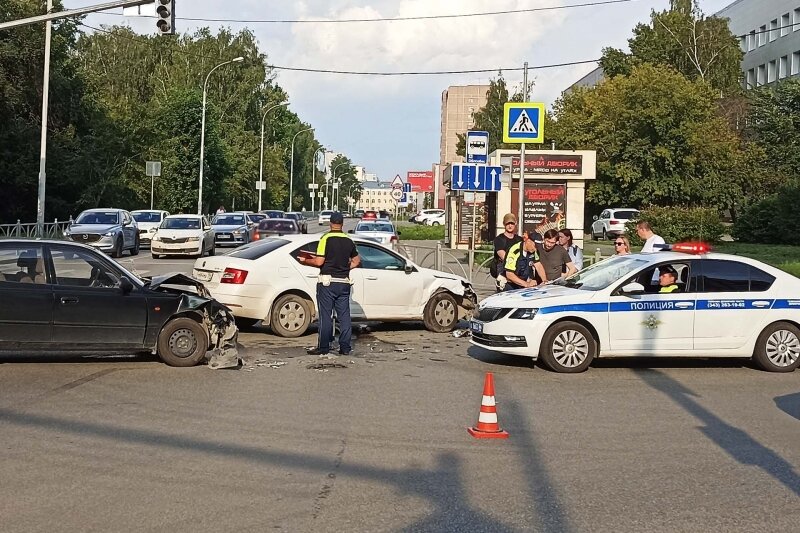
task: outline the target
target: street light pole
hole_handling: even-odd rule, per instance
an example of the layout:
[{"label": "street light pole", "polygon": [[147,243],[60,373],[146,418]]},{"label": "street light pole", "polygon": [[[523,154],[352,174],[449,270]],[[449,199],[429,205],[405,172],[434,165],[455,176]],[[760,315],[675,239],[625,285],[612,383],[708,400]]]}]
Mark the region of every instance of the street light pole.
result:
[{"label": "street light pole", "polygon": [[[315,152],[312,158],[312,184],[316,185],[315,178],[316,163],[317,157],[317,153],[324,152],[324,148],[320,146]],[[312,200],[311,208],[312,214],[315,210],[315,198],[317,194],[317,190],[315,186],[312,190],[311,198]]]},{"label": "street light pole", "polygon": [[204,176],[204,142],[205,124],[207,93],[207,85],[211,74],[217,69],[223,66],[231,63],[240,62],[245,59],[241,56],[219,64],[210,70],[205,79],[203,87],[202,112],[201,127],[200,167],[198,191],[198,215],[202,215],[203,178]]},{"label": "street light pole", "polygon": [[[326,196],[326,200],[332,191],[334,197],[335,197],[335,193],[337,189],[334,189],[331,184],[335,182],[336,171],[339,167],[348,163],[346,161],[338,164],[332,170],[332,174],[331,179],[326,185],[326,189],[328,189],[328,196]],[[333,203],[333,199],[331,199],[331,207],[334,207]]]},{"label": "street light pole", "polygon": [[[40,161],[37,206],[37,236],[44,237],[45,198],[46,178],[47,125],[48,121],[49,93],[50,63],[51,48],[52,22],[48,20],[45,27],[44,73],[43,78],[42,113],[42,121],[40,147]],[[51,13],[53,6],[53,0],[47,0],[47,13]]]},{"label": "street light pole", "polygon": [[291,148],[290,176],[289,199],[288,207],[287,211],[292,211],[293,196],[293,186],[294,156],[294,143],[298,135],[305,132],[314,130],[310,127],[303,130],[297,132],[292,139]]},{"label": "street light pole", "polygon": [[[260,158],[259,184],[263,183],[263,167],[264,145],[264,141],[265,119],[270,110],[282,106],[288,106],[290,102],[285,102],[273,105],[266,109],[262,117],[261,126]],[[263,193],[262,185],[259,185],[258,194],[258,211],[262,211],[262,191]]]}]

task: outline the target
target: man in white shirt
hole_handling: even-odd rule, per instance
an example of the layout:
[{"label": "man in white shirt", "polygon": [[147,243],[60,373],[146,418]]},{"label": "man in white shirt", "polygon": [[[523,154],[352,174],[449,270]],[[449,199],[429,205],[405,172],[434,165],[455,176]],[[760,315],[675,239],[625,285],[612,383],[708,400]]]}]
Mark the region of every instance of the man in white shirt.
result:
[{"label": "man in white shirt", "polygon": [[643,253],[653,252],[657,251],[654,246],[657,244],[665,244],[664,239],[660,236],[655,234],[648,221],[639,221],[636,226],[637,233],[640,238],[645,241],[644,245],[641,251]]}]

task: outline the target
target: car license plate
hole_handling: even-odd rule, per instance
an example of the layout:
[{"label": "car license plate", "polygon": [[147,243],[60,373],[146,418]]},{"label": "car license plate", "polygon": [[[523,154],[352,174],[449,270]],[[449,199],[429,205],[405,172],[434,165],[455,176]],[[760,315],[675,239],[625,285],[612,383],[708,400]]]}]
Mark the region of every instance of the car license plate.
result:
[{"label": "car license plate", "polygon": [[207,272],[197,271],[194,276],[197,280],[202,281],[210,281],[212,278],[212,274],[211,272]]},{"label": "car license plate", "polygon": [[470,323],[470,327],[471,331],[478,333],[482,333],[483,331],[483,323],[475,321],[471,321]]}]

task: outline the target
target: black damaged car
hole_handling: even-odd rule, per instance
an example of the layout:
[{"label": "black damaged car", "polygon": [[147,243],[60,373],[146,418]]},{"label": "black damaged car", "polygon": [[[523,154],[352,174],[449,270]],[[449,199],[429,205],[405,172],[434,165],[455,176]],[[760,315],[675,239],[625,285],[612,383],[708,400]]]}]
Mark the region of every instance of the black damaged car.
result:
[{"label": "black damaged car", "polygon": [[211,367],[230,366],[223,361],[239,363],[236,349],[237,331],[233,316],[227,308],[212,298],[202,284],[183,274],[170,274],[149,279],[140,279],[103,254],[85,245],[61,241],[1,240],[0,245],[0,352],[28,353],[32,352],[126,354],[146,351],[157,355],[168,365],[183,367],[196,365],[209,356]]}]

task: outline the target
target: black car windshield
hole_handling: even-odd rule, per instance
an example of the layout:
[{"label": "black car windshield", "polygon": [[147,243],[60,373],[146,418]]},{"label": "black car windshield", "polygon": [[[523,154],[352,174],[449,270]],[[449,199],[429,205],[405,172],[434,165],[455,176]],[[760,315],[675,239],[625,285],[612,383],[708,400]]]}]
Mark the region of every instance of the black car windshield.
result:
[{"label": "black car windshield", "polygon": [[149,211],[143,212],[132,213],[133,218],[140,223],[157,223],[161,222],[162,218],[162,213],[158,211]]},{"label": "black car windshield", "polygon": [[106,225],[119,223],[119,214],[115,211],[94,211],[90,212],[86,212],[81,214],[75,222],[78,224],[99,224]]},{"label": "black car windshield", "polygon": [[329,210],[325,210],[321,212],[321,216],[329,216],[334,212]]},{"label": "black car windshield", "polygon": [[260,222],[258,228],[259,230],[268,231],[284,232],[289,233],[298,231],[298,228],[294,220],[284,219],[265,219]]},{"label": "black car windshield", "polygon": [[282,211],[274,210],[268,210],[263,213],[266,217],[273,219],[276,218],[284,218],[284,214]]},{"label": "black car windshield", "polygon": [[628,220],[638,217],[639,212],[635,210],[630,210],[628,211],[615,211],[613,216],[615,219]]},{"label": "black car windshield", "polygon": [[213,225],[245,225],[245,219],[244,215],[225,214],[221,214],[215,216],[212,222]]},{"label": "black car windshield", "polygon": [[199,219],[186,217],[186,218],[166,218],[160,227],[160,229],[201,229],[201,223]]},{"label": "black car windshield", "polygon": [[356,228],[356,232],[381,232],[394,233],[394,229],[391,224],[381,223],[360,223]]},{"label": "black car windshield", "polygon": [[248,218],[255,223],[258,223],[268,217],[267,216],[267,215],[259,213],[251,213],[253,214],[248,214]]},{"label": "black car windshield", "polygon": [[552,283],[556,285],[560,285],[583,290],[594,291],[604,289],[613,283],[650,264],[649,260],[636,255],[626,255],[612,257],[594,264],[565,279],[560,278]]},{"label": "black car windshield", "polygon": [[268,238],[266,239],[254,242],[241,246],[234,251],[226,255],[239,258],[253,260],[258,259],[289,243],[287,240],[275,238]]}]

